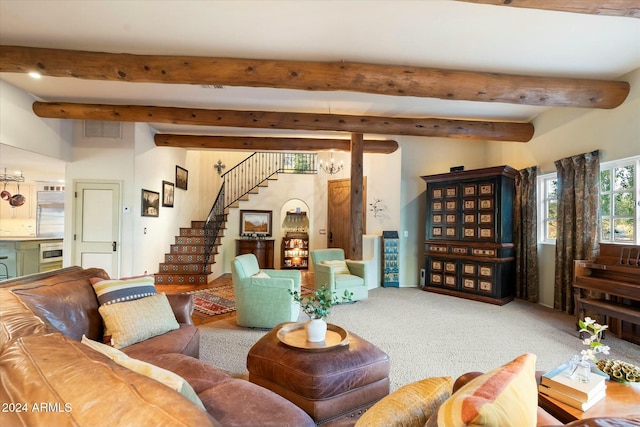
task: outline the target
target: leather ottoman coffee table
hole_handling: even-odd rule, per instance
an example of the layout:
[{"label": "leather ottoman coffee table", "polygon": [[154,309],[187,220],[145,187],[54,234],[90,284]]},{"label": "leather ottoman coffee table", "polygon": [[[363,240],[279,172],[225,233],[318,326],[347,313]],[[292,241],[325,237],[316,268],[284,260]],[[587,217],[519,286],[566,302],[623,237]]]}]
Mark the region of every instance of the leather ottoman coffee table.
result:
[{"label": "leather ottoman coffee table", "polygon": [[278,394],[292,402],[309,414],[318,425],[338,418],[355,417],[389,393],[389,358],[385,353],[372,344],[350,332],[348,345],[338,346],[321,351],[315,350],[305,350],[282,343],[276,334],[284,326],[291,326],[290,321],[277,326],[263,337],[250,349],[247,359],[247,366],[249,373],[249,381],[264,387]]}]

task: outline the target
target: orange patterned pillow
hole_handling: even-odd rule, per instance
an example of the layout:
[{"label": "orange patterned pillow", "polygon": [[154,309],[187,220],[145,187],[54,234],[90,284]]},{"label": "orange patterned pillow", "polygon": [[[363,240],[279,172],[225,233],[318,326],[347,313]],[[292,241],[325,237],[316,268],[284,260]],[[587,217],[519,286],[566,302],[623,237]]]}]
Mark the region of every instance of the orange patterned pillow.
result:
[{"label": "orange patterned pillow", "polygon": [[536,426],[537,418],[537,386],[535,376],[535,368],[536,356],[532,354],[524,354],[505,365],[476,378],[469,382],[443,403],[438,412],[438,426],[456,427],[469,426]]}]

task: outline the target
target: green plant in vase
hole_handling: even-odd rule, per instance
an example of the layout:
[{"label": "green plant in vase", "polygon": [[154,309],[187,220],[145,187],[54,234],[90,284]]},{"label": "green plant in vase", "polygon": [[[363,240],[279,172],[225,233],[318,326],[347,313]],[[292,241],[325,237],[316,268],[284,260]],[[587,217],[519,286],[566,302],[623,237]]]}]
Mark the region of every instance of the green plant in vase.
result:
[{"label": "green plant in vase", "polygon": [[307,340],[311,342],[320,342],[325,340],[327,325],[325,320],[330,313],[331,309],[335,304],[347,302],[351,302],[353,294],[345,289],[343,296],[339,296],[334,292],[328,289],[323,285],[320,289],[316,289],[312,294],[303,296],[300,292],[288,290],[295,301],[299,303],[303,312],[309,316],[309,321],[304,325],[307,332]]}]

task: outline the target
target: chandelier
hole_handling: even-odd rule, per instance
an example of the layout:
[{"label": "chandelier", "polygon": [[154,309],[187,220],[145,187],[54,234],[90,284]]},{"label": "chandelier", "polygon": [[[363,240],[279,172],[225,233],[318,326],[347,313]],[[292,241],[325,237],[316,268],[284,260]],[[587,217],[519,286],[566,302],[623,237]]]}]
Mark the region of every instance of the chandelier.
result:
[{"label": "chandelier", "polygon": [[330,161],[325,163],[324,164],[322,160],[319,161],[319,168],[329,175],[333,175],[338,173],[339,172],[343,169],[343,161],[341,161],[337,166],[335,163],[333,152],[331,152],[331,156]]}]

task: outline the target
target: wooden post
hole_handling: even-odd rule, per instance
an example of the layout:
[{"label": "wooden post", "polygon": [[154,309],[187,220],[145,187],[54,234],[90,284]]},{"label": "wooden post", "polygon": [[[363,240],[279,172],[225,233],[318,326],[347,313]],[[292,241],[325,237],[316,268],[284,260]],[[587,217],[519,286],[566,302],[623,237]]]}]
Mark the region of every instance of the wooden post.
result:
[{"label": "wooden post", "polygon": [[364,231],[363,228],[363,204],[364,206],[363,194],[363,134],[359,133],[353,133],[351,137],[351,178],[350,201],[350,215],[351,219],[350,238],[350,258],[354,260],[362,260],[362,240]]}]

